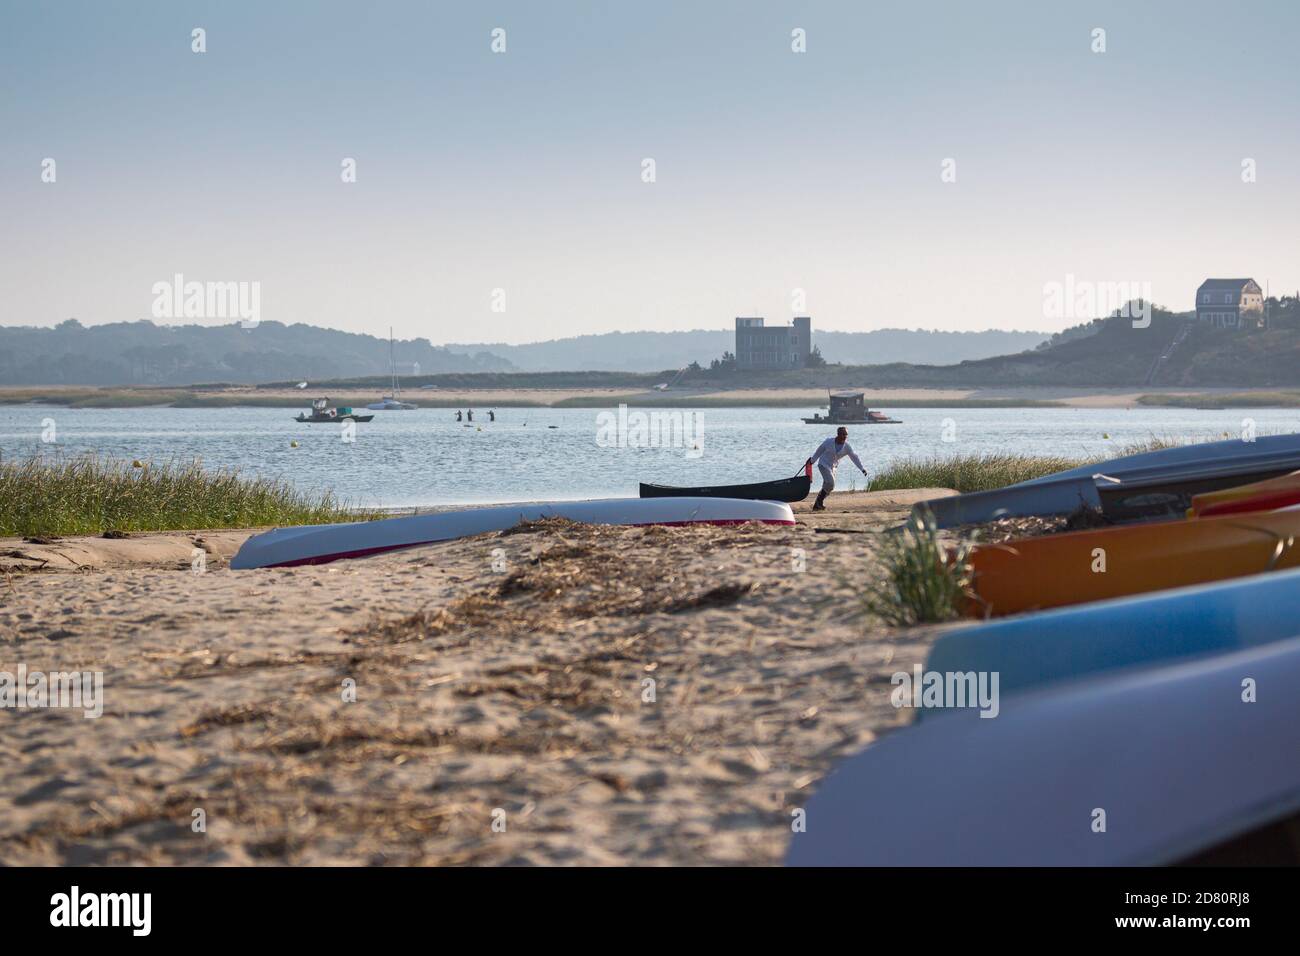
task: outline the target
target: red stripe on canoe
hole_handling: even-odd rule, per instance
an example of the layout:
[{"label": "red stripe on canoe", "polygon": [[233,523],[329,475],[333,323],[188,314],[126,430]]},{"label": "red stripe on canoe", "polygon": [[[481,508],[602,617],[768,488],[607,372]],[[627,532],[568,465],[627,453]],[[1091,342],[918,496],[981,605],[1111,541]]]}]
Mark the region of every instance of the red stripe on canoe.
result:
[{"label": "red stripe on canoe", "polygon": [[1293,505],[1300,504],[1300,491],[1295,490],[1288,491],[1225,502],[1211,506],[1197,514],[1197,518],[1272,510]]}]

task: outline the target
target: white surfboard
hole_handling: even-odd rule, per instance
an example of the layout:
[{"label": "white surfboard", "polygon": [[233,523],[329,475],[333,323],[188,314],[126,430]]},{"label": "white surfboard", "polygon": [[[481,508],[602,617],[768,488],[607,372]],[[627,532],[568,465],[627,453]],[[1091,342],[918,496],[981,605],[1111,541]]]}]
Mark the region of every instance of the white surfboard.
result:
[{"label": "white surfboard", "polygon": [[[1160,865],[1174,863],[1300,811],[1300,637],[1265,647],[1051,689],[1003,701],[1000,714],[990,719],[973,710],[954,711],[894,733],[838,766],[806,805],[806,832],[793,835],[787,858],[788,865],[901,866],[999,866]],[[1253,682],[1254,702],[1243,701],[1246,680]]]},{"label": "white surfboard", "polygon": [[232,570],[325,563],[346,558],[354,558],[511,528],[522,522],[557,517],[590,524],[641,525],[738,524],[754,521],[770,524],[795,525],[790,505],[775,502],[712,498],[689,497],[683,498],[628,498],[487,507],[352,523],[280,528],[249,538],[231,561]]}]

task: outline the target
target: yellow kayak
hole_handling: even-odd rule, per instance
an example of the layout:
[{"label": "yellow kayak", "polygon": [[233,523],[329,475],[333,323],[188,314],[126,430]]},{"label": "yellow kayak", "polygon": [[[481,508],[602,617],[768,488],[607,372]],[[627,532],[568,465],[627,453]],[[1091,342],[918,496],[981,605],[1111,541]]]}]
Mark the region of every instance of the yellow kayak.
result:
[{"label": "yellow kayak", "polygon": [[1300,470],[1289,474],[1262,481],[1194,496],[1187,514],[1188,518],[1269,510],[1300,504]]},{"label": "yellow kayak", "polygon": [[1076,604],[1243,576],[1300,565],[1300,550],[1295,543],[1300,531],[1300,507],[1276,511],[1202,518],[1192,521],[1169,521],[1043,536],[975,547],[972,552],[973,588],[977,597],[966,609],[972,616],[997,615]]}]

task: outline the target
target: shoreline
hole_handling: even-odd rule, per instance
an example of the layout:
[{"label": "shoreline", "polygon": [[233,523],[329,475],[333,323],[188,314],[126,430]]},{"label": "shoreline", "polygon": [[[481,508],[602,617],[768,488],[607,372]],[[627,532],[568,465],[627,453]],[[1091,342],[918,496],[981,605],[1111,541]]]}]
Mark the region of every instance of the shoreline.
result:
[{"label": "shoreline", "polygon": [[[122,536],[86,535],[54,535],[36,538],[0,536],[0,573],[20,571],[38,573],[119,569],[191,569],[196,548],[204,552],[207,567],[225,567],[247,539],[278,526],[271,525],[251,528],[210,528],[130,532]],[[871,524],[879,513],[910,509],[915,502],[957,494],[950,488],[915,488],[877,491],[843,491],[832,493],[827,511],[812,514],[813,495],[791,505],[799,527],[859,531]],[[446,505],[384,509],[384,517],[394,517],[531,504],[538,502],[511,502],[498,505]],[[493,533],[421,546],[412,550],[498,536]],[[333,566],[354,565],[354,561],[343,561]]]},{"label": "shoreline", "polygon": [[[835,390],[861,390],[872,408],[1065,408],[1200,407],[1285,408],[1300,407],[1300,390],[1269,388],[1090,389],[1027,387],[901,388],[876,389],[863,386],[837,386]],[[404,398],[423,408],[607,408],[623,404],[636,407],[695,408],[807,408],[810,412],[826,406],[825,389],[787,388],[676,389],[665,391],[607,388],[467,388],[407,389]],[[36,386],[30,387],[0,387],[0,406],[39,406],[85,408],[230,408],[249,407],[305,409],[317,395],[316,389],[267,389],[254,387],[192,388]],[[333,403],[361,409],[377,398],[373,390],[345,389],[327,392]]]}]

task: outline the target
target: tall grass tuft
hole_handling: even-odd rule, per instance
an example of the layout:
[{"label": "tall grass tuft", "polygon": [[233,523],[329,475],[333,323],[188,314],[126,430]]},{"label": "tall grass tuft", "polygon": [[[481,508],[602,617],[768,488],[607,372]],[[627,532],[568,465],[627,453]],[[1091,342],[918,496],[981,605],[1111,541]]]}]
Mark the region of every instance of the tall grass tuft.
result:
[{"label": "tall grass tuft", "polygon": [[359,518],[329,492],[308,495],[285,481],[263,478],[246,478],[231,470],[205,470],[199,461],[139,464],[87,455],[63,460],[33,456],[24,460],[0,462],[0,535],[38,536],[140,531],[182,530],[324,523]]},{"label": "tall grass tuft", "polygon": [[1084,460],[1062,457],[1039,457],[1000,453],[902,460],[891,464],[872,478],[867,490],[876,491],[929,487],[954,489],[962,493],[989,490],[1036,478],[1083,464]]},{"label": "tall grass tuft", "polygon": [[967,602],[974,599],[969,558],[971,542],[961,542],[950,548],[940,540],[933,516],[925,509],[914,515],[902,529],[883,536],[877,555],[886,572],[886,577],[877,590],[867,592],[863,600],[866,610],[891,626],[902,627],[950,620],[959,616]]}]

